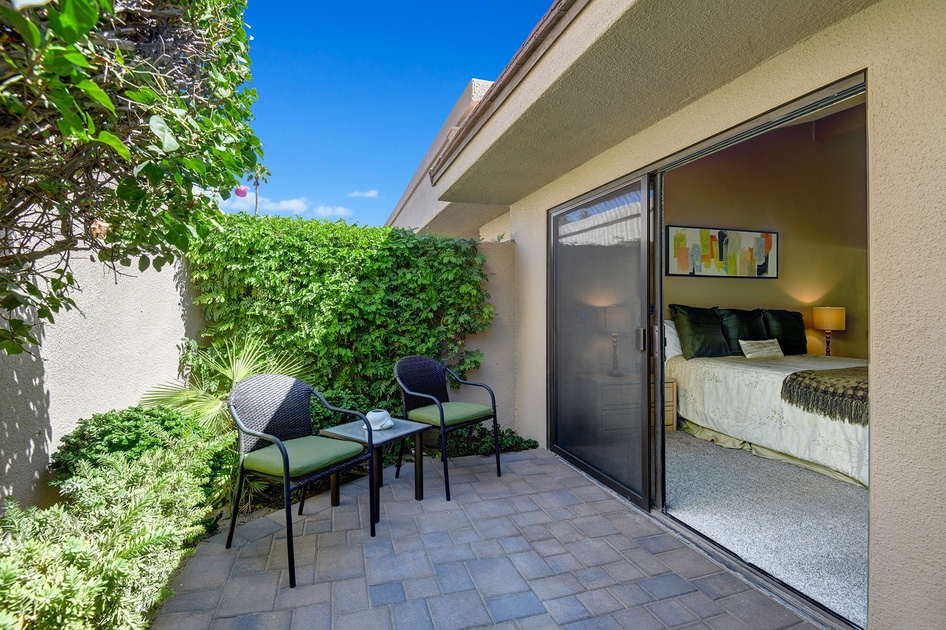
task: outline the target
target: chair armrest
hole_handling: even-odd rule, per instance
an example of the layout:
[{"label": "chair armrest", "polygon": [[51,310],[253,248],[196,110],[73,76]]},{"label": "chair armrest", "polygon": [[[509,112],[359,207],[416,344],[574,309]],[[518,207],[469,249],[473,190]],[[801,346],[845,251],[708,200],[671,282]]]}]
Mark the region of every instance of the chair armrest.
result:
[{"label": "chair armrest", "polygon": [[432,395],[420,392],[416,392],[410,389],[404,385],[400,378],[396,377],[396,381],[398,382],[399,386],[403,392],[410,395],[429,399],[435,402],[439,405],[441,402],[439,399]]},{"label": "chair armrest", "polygon": [[333,412],[345,414],[357,417],[361,419],[366,427],[367,435],[367,445],[369,450],[373,449],[373,435],[371,426],[365,415],[360,412],[337,407],[333,406],[326,400],[322,394],[313,388],[312,391],[326,408]]},{"label": "chair armrest", "polygon": [[445,368],[446,370],[455,381],[462,385],[468,385],[476,387],[480,387],[486,389],[490,396],[491,400],[491,404],[494,410],[496,406],[494,392],[489,386],[483,383],[465,380],[460,378],[454,371],[449,368]]},{"label": "chair armrest", "polygon": [[[436,397],[432,395],[420,392],[416,392],[406,387],[398,376],[396,380],[403,393],[418,397],[430,399],[437,405],[440,414],[441,422],[441,428],[443,428],[445,424],[445,417],[441,401]],[[408,420],[408,412],[405,407],[404,412],[404,419]]]},{"label": "chair armrest", "polygon": [[[284,477],[290,479],[289,470],[289,462],[288,453],[282,441],[275,436],[252,430],[248,428],[243,424],[238,415],[231,405],[229,405],[230,412],[237,425],[238,431],[270,442],[276,445],[280,452],[283,461]],[[243,459],[246,455],[241,448],[240,457],[240,465],[242,468]]]}]

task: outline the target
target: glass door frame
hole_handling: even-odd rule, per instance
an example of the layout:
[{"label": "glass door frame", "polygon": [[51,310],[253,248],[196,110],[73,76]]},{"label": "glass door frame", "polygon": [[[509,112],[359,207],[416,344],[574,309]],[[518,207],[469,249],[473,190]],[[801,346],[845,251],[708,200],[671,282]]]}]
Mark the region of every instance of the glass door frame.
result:
[{"label": "glass door frame", "polygon": [[[653,246],[656,241],[654,234],[654,201],[650,174],[638,174],[621,178],[554,208],[549,211],[547,226],[547,402],[547,442],[551,451],[648,512],[652,503],[653,470],[652,453],[654,441],[649,422],[651,397],[650,376],[652,372],[651,351],[653,346],[650,331],[652,323],[652,281],[654,270]],[[644,325],[635,335],[637,342],[643,364],[640,395],[641,406],[637,420],[641,425],[640,463],[641,467],[641,492],[637,492],[618,480],[558,446],[556,442],[557,423],[555,401],[555,377],[556,317],[555,238],[554,222],[558,216],[634,185],[638,185],[641,193],[640,244],[640,272],[638,280],[641,307],[640,320]],[[659,395],[662,400],[662,387]]]}]

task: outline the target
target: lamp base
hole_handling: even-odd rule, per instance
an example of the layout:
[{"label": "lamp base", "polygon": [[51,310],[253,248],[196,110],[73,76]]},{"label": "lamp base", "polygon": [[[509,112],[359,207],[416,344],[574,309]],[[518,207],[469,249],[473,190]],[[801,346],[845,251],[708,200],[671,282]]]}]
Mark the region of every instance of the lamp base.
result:
[{"label": "lamp base", "polygon": [[617,343],[617,333],[612,333],[612,369],[608,373],[609,376],[614,377],[622,377],[625,375],[618,370]]},{"label": "lamp base", "polygon": [[831,331],[826,329],[825,334],[826,351],[825,354],[827,356],[831,356],[830,348],[831,338]]}]

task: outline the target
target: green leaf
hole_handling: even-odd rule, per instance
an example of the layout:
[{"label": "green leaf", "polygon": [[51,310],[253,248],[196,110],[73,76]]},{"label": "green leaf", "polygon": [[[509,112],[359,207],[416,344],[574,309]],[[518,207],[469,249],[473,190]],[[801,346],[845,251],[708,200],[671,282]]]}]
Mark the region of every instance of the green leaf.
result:
[{"label": "green leaf", "polygon": [[150,265],[150,258],[146,255],[142,255],[139,259],[138,267],[140,272],[147,270]]},{"label": "green leaf", "polygon": [[116,194],[119,199],[132,201],[144,198],[148,194],[147,191],[140,187],[134,179],[130,178],[126,178],[120,182],[116,190]]},{"label": "green leaf", "polygon": [[98,20],[98,4],[93,0],[60,0],[60,11],[50,8],[46,10],[52,30],[68,44],[74,44],[84,37]]},{"label": "green leaf", "polygon": [[142,104],[149,105],[154,103],[158,98],[154,91],[146,87],[140,90],[128,90],[123,94],[129,99]]},{"label": "green leaf", "polygon": [[65,59],[70,63],[83,68],[90,68],[91,66],[84,54],[75,49],[67,49],[62,54],[63,58]]},{"label": "green leaf", "polygon": [[149,125],[152,131],[162,143],[162,149],[166,152],[174,151],[178,149],[179,145],[170,128],[162,117],[154,114],[149,121]]},{"label": "green leaf", "polygon": [[18,32],[23,39],[24,43],[29,47],[35,49],[40,47],[42,40],[40,32],[36,25],[29,19],[13,10],[4,7],[0,7],[0,16]]},{"label": "green leaf", "polygon": [[130,152],[127,147],[118,137],[111,133],[103,130],[99,132],[98,136],[94,139],[97,141],[107,145],[112,148],[127,161],[130,161]]},{"label": "green leaf", "polygon": [[94,100],[113,113],[116,111],[109,97],[97,84],[90,80],[86,79],[77,83],[76,86],[77,87],[85,92]]}]

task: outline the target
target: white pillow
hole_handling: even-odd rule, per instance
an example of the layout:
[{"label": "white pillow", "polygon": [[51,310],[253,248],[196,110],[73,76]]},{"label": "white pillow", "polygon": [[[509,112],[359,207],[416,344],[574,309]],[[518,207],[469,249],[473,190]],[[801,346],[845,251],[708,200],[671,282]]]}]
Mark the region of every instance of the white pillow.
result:
[{"label": "white pillow", "polygon": [[678,333],[675,324],[674,320],[664,320],[665,348],[665,360],[683,354],[682,348]]},{"label": "white pillow", "polygon": [[770,339],[766,340],[759,340],[755,341],[745,340],[739,340],[739,343],[746,358],[784,357],[784,355],[777,339]]}]

